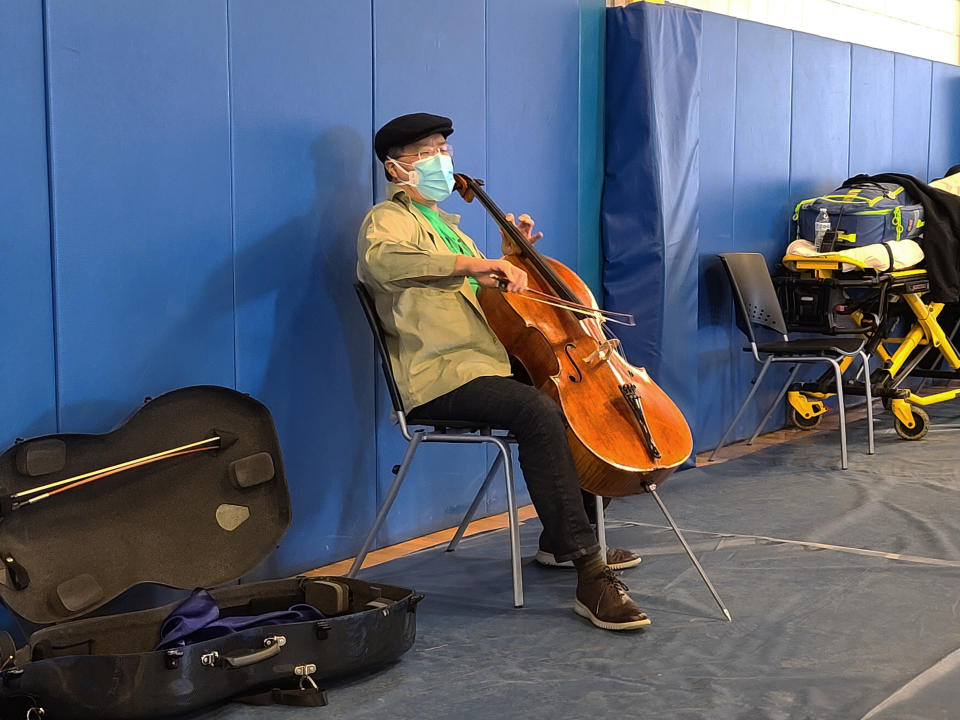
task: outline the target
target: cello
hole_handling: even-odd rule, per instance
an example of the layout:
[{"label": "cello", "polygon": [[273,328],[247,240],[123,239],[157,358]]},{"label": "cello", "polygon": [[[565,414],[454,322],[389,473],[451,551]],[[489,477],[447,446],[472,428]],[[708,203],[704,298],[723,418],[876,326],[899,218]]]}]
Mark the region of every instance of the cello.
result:
[{"label": "cello", "polygon": [[534,385],[554,399],[566,417],[568,442],[572,452],[580,487],[599,496],[618,497],[648,492],[654,499],[728,622],[732,617],[656,490],[669,475],[692,454],[692,434],[680,410],[643,369],[630,365],[617,350],[620,341],[607,335],[603,322],[618,314],[600,310],[589,288],[574,272],[558,261],[541,255],[482,189],[483,181],[454,172],[454,187],[467,203],[476,198],[517,249],[504,259],[527,272],[528,288],[521,294],[504,292],[505,280],[500,289],[481,287],[477,297],[489,325],[508,352],[522,364]]},{"label": "cello", "polygon": [[620,341],[607,335],[604,326],[607,314],[600,310],[589,288],[572,270],[554,259],[541,255],[482,189],[482,181],[455,172],[455,188],[468,203],[476,197],[518,250],[504,259],[527,272],[529,289],[522,294],[504,292],[495,288],[481,288],[478,299],[489,324],[508,352],[522,364],[535,386],[552,397],[566,416],[568,441],[573,454],[580,486],[592,493],[613,498],[646,492],[662,483],[692,452],[692,434],[680,410],[643,369],[630,365],[617,350]]}]

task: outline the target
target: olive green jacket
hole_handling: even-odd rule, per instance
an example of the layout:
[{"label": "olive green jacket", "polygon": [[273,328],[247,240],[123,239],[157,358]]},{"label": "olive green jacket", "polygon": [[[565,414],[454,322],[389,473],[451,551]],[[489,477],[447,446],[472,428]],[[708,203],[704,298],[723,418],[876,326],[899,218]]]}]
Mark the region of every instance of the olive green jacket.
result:
[{"label": "olive green jacket", "polygon": [[[375,205],[365,216],[358,235],[357,276],[373,296],[383,329],[391,362],[405,410],[410,410],[482,376],[510,376],[511,370],[507,353],[487,323],[473,290],[465,277],[451,277],[457,256],[451,252],[427,220],[413,207],[409,198],[398,185],[389,184],[388,200]],[[483,257],[471,239],[457,228],[460,216],[438,210],[440,216],[459,236],[477,257]]]}]

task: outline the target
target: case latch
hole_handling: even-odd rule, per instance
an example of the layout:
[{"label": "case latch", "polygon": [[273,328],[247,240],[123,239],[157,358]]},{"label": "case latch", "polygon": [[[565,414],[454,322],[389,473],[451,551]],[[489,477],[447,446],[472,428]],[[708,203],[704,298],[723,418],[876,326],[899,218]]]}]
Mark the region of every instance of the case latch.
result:
[{"label": "case latch", "polygon": [[178,669],[182,657],[184,653],[180,650],[176,649],[171,649],[166,651],[165,656],[165,665],[168,670],[173,670]]}]

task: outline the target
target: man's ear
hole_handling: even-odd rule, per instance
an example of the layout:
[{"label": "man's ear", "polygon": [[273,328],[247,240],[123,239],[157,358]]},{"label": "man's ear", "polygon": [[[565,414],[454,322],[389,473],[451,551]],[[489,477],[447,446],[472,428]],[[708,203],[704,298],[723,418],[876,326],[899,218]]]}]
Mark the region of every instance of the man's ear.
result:
[{"label": "man's ear", "polygon": [[400,169],[397,162],[389,157],[384,164],[385,169],[389,177],[391,182],[395,182],[404,179],[400,177]]}]

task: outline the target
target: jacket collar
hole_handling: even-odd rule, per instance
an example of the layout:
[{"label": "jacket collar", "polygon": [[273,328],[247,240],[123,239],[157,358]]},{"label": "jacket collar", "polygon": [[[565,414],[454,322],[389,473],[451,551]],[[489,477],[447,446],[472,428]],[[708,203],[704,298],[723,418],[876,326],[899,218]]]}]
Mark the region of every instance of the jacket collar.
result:
[{"label": "jacket collar", "polygon": [[[413,202],[405,190],[404,186],[394,183],[387,183],[387,197],[392,200],[400,202],[412,211],[414,211]],[[458,226],[461,218],[460,214],[448,213],[438,206],[436,207],[437,212],[442,219],[455,230],[458,230]],[[420,212],[416,214],[420,217]]]}]

